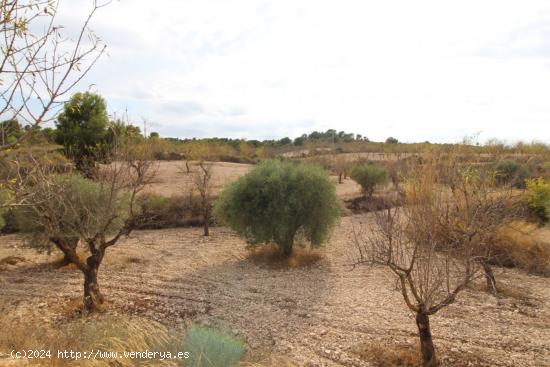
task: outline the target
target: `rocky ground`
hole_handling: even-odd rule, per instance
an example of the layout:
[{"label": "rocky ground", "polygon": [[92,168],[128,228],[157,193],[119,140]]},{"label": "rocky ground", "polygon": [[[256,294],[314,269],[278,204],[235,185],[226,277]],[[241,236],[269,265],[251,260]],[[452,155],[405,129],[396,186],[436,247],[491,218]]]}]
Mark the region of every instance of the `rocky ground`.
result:
[{"label": "rocky ground", "polygon": [[[247,341],[251,355],[265,353],[286,356],[300,365],[319,366],[370,366],[371,362],[360,358],[357,351],[370,345],[398,346],[417,345],[415,319],[405,306],[392,275],[382,268],[350,267],[352,222],[358,217],[345,217],[335,231],[329,244],[321,251],[323,259],[311,267],[295,269],[271,266],[249,260],[244,249],[244,241],[225,228],[213,228],[211,237],[202,237],[200,229],[176,229],[135,232],[132,236],[109,250],[101,270],[99,279],[103,292],[109,301],[109,313],[135,313],[182,330],[191,322],[225,326]],[[455,304],[443,310],[431,319],[436,346],[446,365],[536,366],[550,365],[550,279],[528,275],[514,270],[498,270],[497,275],[502,286],[513,291],[499,301],[476,287],[463,291]],[[82,296],[82,275],[72,268],[55,269],[48,265],[55,257],[40,255],[23,247],[15,235],[0,237],[0,259],[15,255],[18,260],[4,264],[0,270],[0,309],[9,315],[23,309],[31,309],[43,317],[63,319],[66,309]]]}]

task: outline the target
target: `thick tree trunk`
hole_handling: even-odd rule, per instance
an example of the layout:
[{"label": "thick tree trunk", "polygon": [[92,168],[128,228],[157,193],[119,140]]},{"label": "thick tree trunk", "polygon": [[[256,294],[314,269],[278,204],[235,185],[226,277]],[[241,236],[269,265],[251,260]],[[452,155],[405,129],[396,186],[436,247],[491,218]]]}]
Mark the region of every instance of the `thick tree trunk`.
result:
[{"label": "thick tree trunk", "polygon": [[435,349],[433,343],[430,327],[429,320],[429,316],[422,312],[418,312],[416,316],[416,322],[419,332],[421,353],[422,357],[422,365],[425,367],[433,367],[438,365],[436,357]]},{"label": "thick tree trunk", "polygon": [[338,181],[340,185],[341,184],[344,182],[342,182],[342,178],[343,174],[341,173],[340,172],[338,177],[339,177]]},{"label": "thick tree trunk", "polygon": [[496,281],[491,265],[484,261],[483,260],[482,265],[484,270],[486,281],[487,290],[491,292],[493,295],[497,296],[498,292],[497,288]]},{"label": "thick tree trunk", "polygon": [[87,259],[87,269],[84,273],[84,309],[88,312],[93,312],[98,310],[100,306],[104,301],[104,298],[99,289],[99,285],[98,283],[97,276],[100,264],[103,257],[103,254],[98,253],[91,256]]}]

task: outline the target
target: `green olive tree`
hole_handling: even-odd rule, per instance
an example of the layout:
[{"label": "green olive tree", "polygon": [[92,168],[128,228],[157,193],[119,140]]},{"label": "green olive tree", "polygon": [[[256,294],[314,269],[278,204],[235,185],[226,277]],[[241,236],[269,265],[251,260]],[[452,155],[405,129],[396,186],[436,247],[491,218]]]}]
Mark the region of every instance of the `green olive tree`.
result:
[{"label": "green olive tree", "polygon": [[302,236],[313,246],[318,246],[325,241],[340,215],[340,204],[336,195],[335,187],[326,171],[314,165],[275,160],[267,160],[228,186],[222,193],[214,207],[215,218],[233,229],[246,238],[251,245],[273,242],[279,246],[285,256],[290,256],[297,236]]},{"label": "green olive tree", "polygon": [[377,165],[371,164],[366,164],[364,165],[359,165],[354,167],[351,172],[350,177],[360,185],[364,193],[370,198],[373,196],[374,190],[377,185],[386,184],[389,180],[389,174],[385,168]]}]

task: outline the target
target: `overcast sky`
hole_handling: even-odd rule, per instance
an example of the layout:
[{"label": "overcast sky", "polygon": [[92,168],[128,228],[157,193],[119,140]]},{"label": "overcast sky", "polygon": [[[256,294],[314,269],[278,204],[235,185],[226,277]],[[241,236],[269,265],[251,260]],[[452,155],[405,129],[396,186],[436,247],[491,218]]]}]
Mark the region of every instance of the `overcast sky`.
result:
[{"label": "overcast sky", "polygon": [[[457,1],[385,0],[374,1],[234,0],[117,0],[100,11],[93,21],[93,29],[108,44],[108,51],[82,84],[80,89],[90,88],[106,97],[110,113],[121,114],[126,108],[133,123],[140,124],[144,118],[163,136],[186,137],[224,136],[253,139],[295,137],[307,132],[332,128],[362,134],[375,141],[394,136],[403,141],[453,142],[480,132],[480,139],[497,138],[510,141],[538,139],[550,143],[550,1],[466,0]],[[82,19],[90,0],[61,0],[61,19],[69,25]]]}]

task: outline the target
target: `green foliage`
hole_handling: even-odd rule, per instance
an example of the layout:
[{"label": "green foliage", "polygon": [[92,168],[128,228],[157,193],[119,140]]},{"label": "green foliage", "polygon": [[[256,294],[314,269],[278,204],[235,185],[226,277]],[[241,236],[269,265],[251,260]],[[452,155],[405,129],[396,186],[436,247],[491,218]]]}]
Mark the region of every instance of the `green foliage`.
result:
[{"label": "green foliage", "polygon": [[140,196],[137,201],[140,208],[140,214],[137,223],[137,229],[154,229],[184,227],[195,226],[202,226],[204,222],[202,215],[201,200],[200,196],[192,194],[184,195],[173,195],[169,197],[148,193]]},{"label": "green foliage", "polygon": [[388,144],[397,144],[399,142],[398,139],[397,139],[393,137],[388,137],[385,142]]},{"label": "green foliage", "polygon": [[535,179],[527,180],[526,184],[527,186],[527,202],[528,206],[538,217],[544,221],[548,221],[550,218],[550,182],[542,178]]},{"label": "green foliage", "polygon": [[23,135],[24,131],[19,122],[15,119],[11,119],[0,122],[0,143],[1,145],[14,143],[19,138]]},{"label": "green foliage", "polygon": [[246,350],[244,344],[240,341],[216,329],[197,325],[193,325],[188,329],[185,340],[184,349],[191,356],[186,360],[185,365],[189,367],[227,367],[236,366],[243,356]]},{"label": "green foliage", "polygon": [[78,169],[85,169],[99,159],[104,152],[108,136],[109,119],[107,113],[105,100],[101,96],[88,92],[74,94],[68,103],[66,103],[62,112],[58,117],[56,123],[57,129],[56,138],[56,142],[64,146],[65,154],[74,159]]},{"label": "green foliage", "polygon": [[513,160],[501,159],[494,164],[494,170],[496,179],[498,184],[503,185],[511,185],[515,187],[521,188],[525,187],[525,181],[529,176],[529,170],[523,165]]},{"label": "green foliage", "polygon": [[376,186],[388,183],[389,179],[389,174],[385,168],[374,164],[367,164],[363,165],[359,165],[354,167],[351,172],[350,177],[355,181],[361,186],[363,191],[369,196],[367,197],[372,197],[374,190]]},{"label": "green foliage", "polygon": [[226,224],[245,237],[251,245],[273,242],[280,246],[286,255],[290,255],[295,240],[298,235],[302,236],[314,246],[318,246],[326,240],[340,213],[340,205],[332,182],[326,171],[315,165],[276,160],[267,160],[228,186],[223,192],[215,205],[214,212],[216,219]]},{"label": "green foliage", "polygon": [[8,203],[12,195],[11,195],[10,191],[6,189],[0,188],[0,229],[1,229],[6,225],[6,221],[4,215],[7,213],[8,209]]},{"label": "green foliage", "polygon": [[113,201],[108,197],[111,193],[109,189],[101,184],[75,174],[53,175],[50,180],[42,180],[29,189],[35,204],[31,207],[21,207],[16,215],[17,228],[26,235],[27,242],[30,246],[40,250],[48,250],[52,248],[51,238],[64,238],[75,247],[83,234],[90,238],[99,233],[106,227],[106,234],[114,232],[123,226],[128,216],[128,206],[129,199],[127,195],[122,195]]}]

